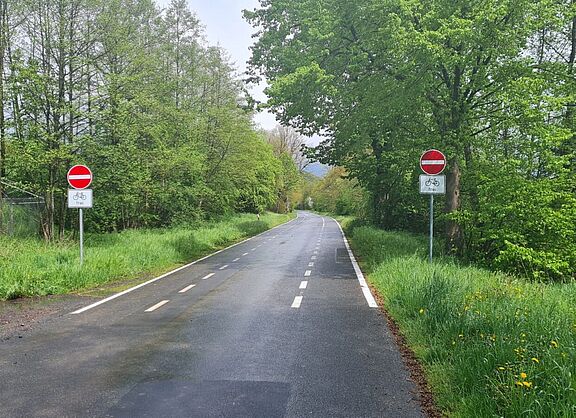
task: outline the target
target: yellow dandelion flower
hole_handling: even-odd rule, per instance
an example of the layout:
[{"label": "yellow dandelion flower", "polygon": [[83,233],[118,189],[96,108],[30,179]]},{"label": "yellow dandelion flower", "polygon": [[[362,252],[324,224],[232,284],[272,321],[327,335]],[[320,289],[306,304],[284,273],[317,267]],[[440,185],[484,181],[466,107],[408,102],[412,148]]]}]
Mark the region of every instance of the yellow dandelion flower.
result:
[{"label": "yellow dandelion flower", "polygon": [[425,311],[422,307],[419,311],[420,314],[423,314]]},{"label": "yellow dandelion flower", "polygon": [[538,358],[532,357],[531,360],[536,363],[539,363],[540,362]]},{"label": "yellow dandelion flower", "polygon": [[505,370],[505,367],[500,366],[499,368],[498,366],[498,370],[503,371]]},{"label": "yellow dandelion flower", "polygon": [[554,340],[552,340],[550,344],[553,348],[557,348],[558,346],[558,342]]},{"label": "yellow dandelion flower", "polygon": [[522,387],[523,385],[524,384],[520,381],[516,381],[515,384],[518,386]]},{"label": "yellow dandelion flower", "polygon": [[523,381],[525,382],[522,382],[523,386],[529,388],[533,387],[532,386],[532,382],[527,381]]},{"label": "yellow dandelion flower", "polygon": [[520,377],[521,379],[525,379],[527,378],[527,374],[523,372],[521,374],[520,372]]}]

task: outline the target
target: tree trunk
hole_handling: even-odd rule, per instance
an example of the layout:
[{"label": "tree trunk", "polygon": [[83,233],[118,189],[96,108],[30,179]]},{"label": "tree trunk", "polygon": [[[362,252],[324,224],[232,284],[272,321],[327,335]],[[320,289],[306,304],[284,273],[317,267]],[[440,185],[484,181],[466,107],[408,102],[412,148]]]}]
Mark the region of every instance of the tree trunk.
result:
[{"label": "tree trunk", "polygon": [[[449,164],[450,170],[447,175],[445,209],[445,213],[452,214],[460,208],[461,200],[461,174],[459,164],[457,158],[455,157],[449,160]],[[448,220],[446,226],[446,252],[449,254],[458,254],[460,251],[462,243],[462,233],[460,224],[453,220]]]}]

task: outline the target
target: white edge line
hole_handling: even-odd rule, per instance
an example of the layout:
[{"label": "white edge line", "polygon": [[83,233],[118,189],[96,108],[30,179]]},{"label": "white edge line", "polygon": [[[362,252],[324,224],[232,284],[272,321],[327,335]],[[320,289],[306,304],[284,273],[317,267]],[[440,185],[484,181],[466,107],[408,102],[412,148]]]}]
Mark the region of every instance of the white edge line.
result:
[{"label": "white edge line", "polygon": [[290,223],[298,219],[298,212],[296,218],[293,219],[287,222],[276,226],[254,236],[248,238],[242,241],[208,255],[164,274],[160,276],[118,293],[70,313],[73,315],[80,314],[131,292],[147,285],[155,282],[191,266],[211,257],[236,246],[240,245],[272,230]]},{"label": "white edge line", "polygon": [[378,305],[373,296],[368,286],[364,276],[352,252],[347,239],[341,226],[337,220],[333,219],[338,226],[340,230],[346,247],[353,266],[355,271],[363,293],[366,300],[370,308],[377,308]]},{"label": "white edge line", "polygon": [[160,302],[149,308],[144,311],[146,312],[152,312],[156,310],[166,304],[169,303],[169,300],[164,300]]},{"label": "white edge line", "polygon": [[294,299],[293,304],[292,302],[291,308],[300,308],[303,297],[304,296],[296,296]]}]

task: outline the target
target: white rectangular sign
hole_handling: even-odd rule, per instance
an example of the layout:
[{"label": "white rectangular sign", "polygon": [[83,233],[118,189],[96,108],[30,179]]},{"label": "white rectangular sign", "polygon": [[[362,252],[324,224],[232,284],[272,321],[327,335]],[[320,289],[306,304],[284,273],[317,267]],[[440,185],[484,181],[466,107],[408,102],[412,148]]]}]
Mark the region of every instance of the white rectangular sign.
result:
[{"label": "white rectangular sign", "polygon": [[445,175],[420,175],[420,194],[445,194],[446,187]]},{"label": "white rectangular sign", "polygon": [[84,189],[78,190],[72,189],[68,189],[68,208],[92,208],[93,199],[92,189]]}]

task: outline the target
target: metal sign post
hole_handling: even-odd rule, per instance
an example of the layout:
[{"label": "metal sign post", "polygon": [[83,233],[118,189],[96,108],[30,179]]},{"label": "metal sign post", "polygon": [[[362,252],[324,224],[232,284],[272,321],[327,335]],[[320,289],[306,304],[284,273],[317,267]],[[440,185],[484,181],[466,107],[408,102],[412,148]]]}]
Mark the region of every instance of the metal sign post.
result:
[{"label": "metal sign post", "polygon": [[79,208],[79,227],[80,247],[80,264],[82,267],[84,258],[83,233],[84,228],[83,225],[83,209]]},{"label": "metal sign post", "polygon": [[68,208],[79,208],[79,226],[80,248],[80,264],[83,265],[84,253],[84,247],[83,243],[84,237],[83,212],[84,208],[92,208],[92,189],[83,189],[79,190],[69,189],[68,192]]},{"label": "metal sign post", "polygon": [[445,194],[446,185],[445,176],[443,175],[439,175],[444,169],[446,165],[446,159],[443,153],[437,150],[432,149],[423,153],[420,159],[420,167],[427,175],[420,175],[420,194],[430,194],[430,212],[429,235],[429,262],[432,263],[433,253],[433,242],[434,220],[434,194]]},{"label": "metal sign post", "polygon": [[432,262],[433,242],[434,218],[434,195],[439,194],[445,194],[445,175],[434,176],[424,175],[420,175],[420,194],[430,194],[430,212],[429,235],[429,261]]},{"label": "metal sign post", "polygon": [[68,208],[79,208],[79,228],[80,250],[80,265],[83,266],[84,256],[84,233],[83,208],[92,208],[92,189],[85,189],[91,184],[93,177],[91,170],[87,167],[82,165],[75,165],[68,171],[67,178],[68,182],[73,189],[68,189]]}]

